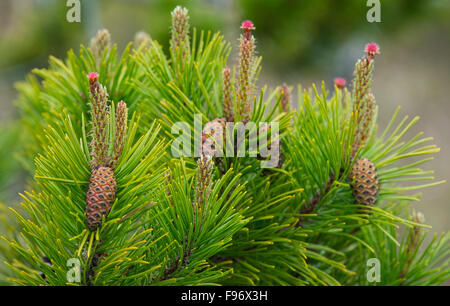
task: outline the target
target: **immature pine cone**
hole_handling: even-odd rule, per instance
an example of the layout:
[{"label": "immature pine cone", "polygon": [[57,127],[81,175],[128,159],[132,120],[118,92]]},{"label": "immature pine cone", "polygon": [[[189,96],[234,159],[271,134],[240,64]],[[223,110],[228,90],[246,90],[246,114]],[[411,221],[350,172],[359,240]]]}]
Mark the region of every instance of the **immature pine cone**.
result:
[{"label": "immature pine cone", "polygon": [[353,195],[355,199],[355,203],[359,204],[368,205],[374,205],[377,199],[379,186],[377,171],[375,167],[371,161],[366,158],[358,159],[353,166],[351,176],[355,181],[352,187]]},{"label": "immature pine cone", "polygon": [[100,167],[92,171],[89,187],[87,194],[86,207],[86,220],[90,231],[94,231],[101,225],[102,215],[107,216],[114,202],[116,193],[117,185],[113,170],[108,167]]}]

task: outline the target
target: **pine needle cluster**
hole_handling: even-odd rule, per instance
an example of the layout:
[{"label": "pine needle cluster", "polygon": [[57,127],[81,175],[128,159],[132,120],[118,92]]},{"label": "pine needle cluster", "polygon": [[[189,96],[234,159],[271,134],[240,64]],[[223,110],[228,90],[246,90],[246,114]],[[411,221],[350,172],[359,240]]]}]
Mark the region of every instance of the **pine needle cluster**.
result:
[{"label": "pine needle cluster", "polygon": [[[331,91],[323,84],[303,90],[299,85],[294,99],[294,90],[285,84],[272,90],[257,84],[261,58],[255,55],[257,30],[249,20],[243,23],[237,67],[227,66],[230,47],[221,34],[190,29],[188,10],[177,6],[172,14],[170,49],[166,53],[157,41],[142,32],[120,55],[108,31],[102,30],[93,38],[89,47],[81,46],[79,52],[69,51],[65,60],[50,57],[48,69],[35,69],[27,80],[17,85],[19,92],[18,105],[26,147],[22,155],[34,180],[22,195],[21,208],[1,209],[2,226],[0,282],[26,285],[438,285],[449,279],[450,237],[448,233],[426,240],[428,227],[419,213],[410,210],[410,203],[420,199],[416,191],[442,183],[434,179],[432,172],[420,168],[440,150],[422,132],[407,138],[418,119],[399,118],[398,108],[387,126],[378,131],[377,118],[379,104],[375,105],[370,81],[378,50],[373,43],[366,47],[366,55],[356,63],[352,93],[342,86]],[[245,144],[239,156],[173,156],[172,145],[178,136],[171,132],[175,123],[182,122],[194,132],[197,114],[204,125],[218,118],[237,124],[253,122],[255,130],[264,130],[270,146],[275,147],[277,141],[283,158],[275,168],[264,168],[262,152]],[[86,221],[86,197],[93,167],[106,162],[113,170],[116,189],[110,209],[95,229],[91,231]],[[355,200],[356,177],[352,167],[361,160],[368,160],[376,169],[376,201],[364,202]],[[381,263],[381,282],[372,282],[367,277],[367,261],[373,257]],[[279,131],[274,133],[268,126],[270,122],[278,123]],[[196,133],[183,136],[194,145]],[[249,141],[253,130],[249,128],[244,134]]]}]

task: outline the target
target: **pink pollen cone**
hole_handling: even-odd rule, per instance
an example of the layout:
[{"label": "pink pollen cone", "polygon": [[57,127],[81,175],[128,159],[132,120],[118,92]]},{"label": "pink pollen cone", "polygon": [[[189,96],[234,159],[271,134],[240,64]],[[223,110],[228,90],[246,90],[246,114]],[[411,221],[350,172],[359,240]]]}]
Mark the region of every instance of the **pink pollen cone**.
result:
[{"label": "pink pollen cone", "polygon": [[241,29],[248,30],[253,30],[255,29],[254,24],[249,20],[245,20],[247,21],[243,21],[241,25]]},{"label": "pink pollen cone", "polygon": [[379,54],[380,50],[378,44],[374,43],[367,43],[365,47],[365,51],[368,55],[373,56],[376,54]]},{"label": "pink pollen cone", "polygon": [[96,72],[92,72],[88,74],[88,79],[89,77],[90,82],[94,82],[98,80],[99,76],[100,75]]},{"label": "pink pollen cone", "polygon": [[346,84],[346,80],[344,78],[338,77],[334,79],[334,83],[338,88],[342,89]]}]

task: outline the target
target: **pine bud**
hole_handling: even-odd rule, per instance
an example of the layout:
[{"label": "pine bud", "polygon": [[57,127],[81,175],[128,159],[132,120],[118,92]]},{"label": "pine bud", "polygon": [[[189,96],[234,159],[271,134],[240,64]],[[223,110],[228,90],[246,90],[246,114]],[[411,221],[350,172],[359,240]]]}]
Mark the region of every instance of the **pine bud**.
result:
[{"label": "pine bud", "polygon": [[208,198],[211,191],[211,185],[214,166],[214,163],[211,156],[204,155],[197,161],[197,179],[195,197],[196,204],[198,209],[204,208],[205,203]]},{"label": "pine bud", "polygon": [[225,67],[223,70],[223,85],[224,113],[226,118],[228,122],[233,122],[234,120],[234,105],[232,95],[233,97],[233,91],[231,77],[231,71],[229,67]]},{"label": "pine bud", "polygon": [[243,34],[245,39],[250,40],[251,38],[251,32],[256,29],[255,28],[253,22],[249,20],[245,20],[247,21],[243,21],[240,28],[243,30]]},{"label": "pine bud", "polygon": [[354,73],[353,90],[353,107],[354,111],[360,110],[360,105],[362,100],[367,94],[371,92],[372,72],[373,72],[374,62],[373,60],[366,57],[361,58],[356,64]]},{"label": "pine bud", "polygon": [[373,43],[367,43],[365,47],[365,52],[367,53],[368,57],[372,58],[376,55],[380,53],[380,49],[378,45],[379,44]]},{"label": "pine bud", "polygon": [[334,79],[334,84],[338,90],[341,95],[341,100],[343,108],[346,109],[346,102],[347,90],[341,91],[345,88],[346,84],[346,79],[341,77],[338,77]]},{"label": "pine bud", "polygon": [[107,216],[114,202],[116,194],[117,185],[115,177],[112,169],[108,167],[101,167],[94,170],[91,174],[86,203],[86,221],[90,231],[95,231],[101,224],[103,215]]},{"label": "pine bud", "polygon": [[288,113],[290,110],[291,98],[290,91],[289,87],[285,84],[284,83],[281,87],[280,92],[281,90],[281,101],[280,101],[283,112]]},{"label": "pine bud", "polygon": [[219,156],[222,152],[224,144],[224,137],[226,125],[226,119],[219,117],[207,123],[202,131],[202,138],[201,147],[200,152],[201,150],[202,155],[212,157]]},{"label": "pine bud", "polygon": [[255,29],[251,21],[243,21],[241,28],[243,32],[240,39],[239,66],[239,89],[238,93],[239,111],[244,124],[250,120],[251,112],[251,101],[254,89],[254,85],[252,79],[252,73],[254,61],[254,56],[255,40],[251,32]]},{"label": "pine bud", "polygon": [[99,74],[96,72],[92,72],[88,74],[88,76],[90,87],[90,91],[93,96],[98,90],[100,86],[98,82]]},{"label": "pine bud", "polygon": [[338,89],[342,89],[344,88],[346,84],[346,80],[345,79],[341,77],[338,77],[334,79],[334,83]]},{"label": "pine bud", "polygon": [[91,167],[96,168],[107,163],[108,142],[107,144],[107,125],[109,116],[109,112],[107,104],[108,99],[108,95],[105,88],[99,84],[98,80],[99,74],[95,72],[93,72],[88,75],[90,86],[91,96],[91,100],[90,104],[91,108],[90,112],[91,116],[91,130],[89,135],[92,139],[89,145],[92,158],[91,163]]},{"label": "pine bud", "polygon": [[100,29],[96,34],[91,40],[90,43],[90,47],[93,53],[95,59],[98,64],[103,59],[103,54],[107,47],[110,47],[111,43],[111,37],[109,31],[105,29]]},{"label": "pine bud", "polygon": [[355,131],[355,137],[352,149],[352,159],[354,158],[357,151],[364,145],[366,140],[368,137],[369,129],[373,116],[373,112],[375,100],[374,96],[371,93],[371,86],[374,63],[374,56],[379,53],[379,49],[378,45],[374,43],[366,44],[365,51],[368,54],[356,62],[355,67],[353,85],[353,112],[356,117],[357,125]]},{"label": "pine bud", "polygon": [[371,161],[366,158],[358,159],[354,164],[350,175],[354,182],[351,187],[356,204],[360,204],[369,206],[375,204],[377,200],[379,187],[379,183],[376,169],[374,165]]},{"label": "pine bud", "polygon": [[369,137],[370,127],[372,123],[375,106],[375,97],[370,93],[364,97],[360,106],[360,110],[358,110],[357,125],[355,131],[354,141],[352,147],[352,159],[354,158],[358,150],[365,145]]},{"label": "pine bud", "polygon": [[[400,278],[404,278],[410,268],[418,247],[419,247],[422,231],[422,227],[415,225],[408,231],[408,237],[406,241],[406,252],[405,250],[406,259],[404,262],[403,268],[400,274]],[[414,211],[411,217],[411,221],[421,224],[425,223],[424,216],[421,212],[416,212]]]},{"label": "pine bud", "polygon": [[[410,229],[408,236],[407,249],[407,253],[409,254],[413,254],[417,248],[419,244],[420,240],[420,236],[422,229],[422,227],[415,225]],[[421,224],[425,223],[424,216],[421,212],[415,212],[415,210],[413,214],[411,217],[411,221]]]},{"label": "pine bud", "polygon": [[125,138],[127,131],[127,126],[128,110],[125,102],[121,101],[117,104],[116,121],[116,129],[114,149],[113,156],[111,162],[111,166],[114,168],[117,164],[122,154],[123,149],[125,142]]},{"label": "pine bud", "polygon": [[144,44],[147,45],[150,41],[150,35],[147,33],[143,31],[140,31],[136,33],[134,38],[134,42],[133,44],[136,49],[140,47],[140,46]]},{"label": "pine bud", "polygon": [[181,6],[177,6],[171,13],[172,19],[172,23],[171,32],[172,36],[170,42],[171,49],[175,54],[177,47],[182,46],[183,50],[183,58],[184,58],[189,49],[189,17],[187,8],[182,8]]},{"label": "pine bud", "polygon": [[371,87],[372,77],[374,65],[374,56],[379,53],[379,49],[378,45],[374,43],[366,44],[365,51],[367,55],[357,61],[354,72],[353,89],[353,96],[354,110],[358,110],[362,99],[369,93],[371,92]]}]

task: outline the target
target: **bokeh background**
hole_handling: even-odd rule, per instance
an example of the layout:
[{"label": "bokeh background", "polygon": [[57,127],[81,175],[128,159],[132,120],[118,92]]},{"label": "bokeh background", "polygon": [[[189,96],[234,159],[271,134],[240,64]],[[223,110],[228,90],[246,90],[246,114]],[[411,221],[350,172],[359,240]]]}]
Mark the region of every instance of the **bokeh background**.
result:
[{"label": "bokeh background", "polygon": [[[380,128],[384,127],[398,104],[402,106],[401,114],[422,117],[414,131],[423,131],[426,136],[433,136],[441,151],[426,168],[435,170],[436,179],[450,179],[450,101],[449,96],[450,74],[450,0],[409,0],[381,1],[381,23],[370,23],[365,19],[368,8],[365,0],[188,0],[81,0],[81,23],[67,23],[66,18],[66,0],[0,0],[0,201],[13,204],[19,201],[17,194],[25,188],[26,176],[15,153],[21,146],[16,140],[20,131],[14,123],[18,116],[13,104],[16,97],[15,82],[22,80],[34,68],[46,67],[49,54],[63,59],[68,49],[78,50],[80,43],[86,44],[99,28],[106,27],[111,32],[113,40],[123,49],[137,31],[144,30],[166,47],[169,36],[170,12],[178,3],[189,9],[192,25],[200,29],[220,30],[237,50],[240,21],[250,19],[255,22],[259,54],[263,56],[263,69],[259,84],[268,84],[271,88],[284,83],[293,86],[300,83],[305,87],[325,80],[330,89],[335,76],[345,77],[350,84],[355,61],[360,57],[365,43],[375,41],[381,46],[381,54],[376,60],[373,90],[380,108]],[[427,223],[433,226],[432,231],[441,232],[450,230],[450,196],[449,183],[424,190],[422,201],[415,206],[425,214]]]}]

